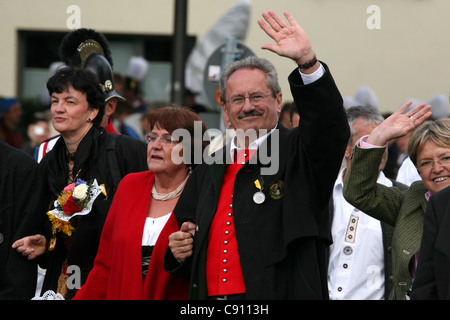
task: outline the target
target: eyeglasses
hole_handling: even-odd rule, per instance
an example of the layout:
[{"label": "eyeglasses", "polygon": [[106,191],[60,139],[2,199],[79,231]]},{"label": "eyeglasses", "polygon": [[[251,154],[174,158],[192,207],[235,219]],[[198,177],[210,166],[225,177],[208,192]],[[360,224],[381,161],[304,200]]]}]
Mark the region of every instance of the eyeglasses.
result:
[{"label": "eyeglasses", "polygon": [[436,160],[422,160],[418,162],[417,167],[420,172],[426,172],[430,170],[434,167],[435,163],[437,163],[441,166],[450,166],[450,156],[448,155],[443,155],[443,156]]},{"label": "eyeglasses", "polygon": [[264,94],[256,93],[258,94],[253,94],[249,96],[236,96],[228,100],[225,100],[225,102],[229,102],[232,106],[241,106],[245,103],[245,99],[248,98],[251,103],[256,104],[260,103],[261,102],[266,98],[270,96],[274,97],[274,95],[272,94]]},{"label": "eyeglasses", "polygon": [[169,146],[173,144],[174,142],[172,136],[168,135],[169,134],[165,135],[159,136],[155,134],[151,133],[150,133],[146,135],[146,138],[147,144],[154,143],[158,140],[158,138],[160,139],[160,143],[165,146]]}]

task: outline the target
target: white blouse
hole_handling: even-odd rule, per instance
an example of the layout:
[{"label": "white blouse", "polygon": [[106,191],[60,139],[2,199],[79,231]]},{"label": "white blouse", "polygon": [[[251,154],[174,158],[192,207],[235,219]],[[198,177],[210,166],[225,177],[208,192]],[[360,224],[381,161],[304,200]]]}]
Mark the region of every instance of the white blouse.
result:
[{"label": "white blouse", "polygon": [[161,232],[169,218],[171,214],[171,212],[163,216],[156,218],[147,217],[145,223],[142,241],[142,245],[145,246],[154,246]]}]

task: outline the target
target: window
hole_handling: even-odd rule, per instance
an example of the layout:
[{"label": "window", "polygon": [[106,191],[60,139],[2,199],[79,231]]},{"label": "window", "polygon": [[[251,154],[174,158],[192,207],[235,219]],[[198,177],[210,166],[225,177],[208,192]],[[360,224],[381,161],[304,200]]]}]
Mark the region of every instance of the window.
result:
[{"label": "window", "polygon": [[[172,36],[160,35],[105,34],[108,39],[114,63],[113,67],[114,71],[126,75],[129,60],[132,55],[142,55],[149,63],[147,75],[142,83],[143,97],[147,102],[162,101],[168,101],[171,78],[172,44]],[[35,99],[41,99],[41,96],[46,96],[45,84],[50,75],[49,66],[54,62],[59,60],[59,46],[66,32],[26,31],[22,30],[18,32],[19,42],[18,89],[19,98]],[[197,38],[190,36],[187,40],[185,56],[187,58],[195,44]]]}]

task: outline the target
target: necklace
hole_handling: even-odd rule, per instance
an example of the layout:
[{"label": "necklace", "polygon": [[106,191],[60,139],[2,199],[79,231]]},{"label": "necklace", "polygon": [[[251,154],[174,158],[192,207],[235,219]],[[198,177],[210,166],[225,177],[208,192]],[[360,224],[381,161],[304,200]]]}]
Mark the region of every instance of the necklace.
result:
[{"label": "necklace", "polygon": [[154,199],[163,201],[170,200],[179,196],[183,190],[186,183],[190,175],[190,171],[184,180],[176,189],[171,192],[165,194],[159,193],[156,190],[155,183],[153,184],[152,191],[152,196]]},{"label": "necklace", "polygon": [[68,173],[68,182],[71,183],[76,180],[81,170],[81,167],[78,171],[75,177],[73,177],[73,172],[74,160],[76,152],[71,153],[66,147],[66,154]]},{"label": "necklace", "polygon": [[68,171],[68,182],[69,184],[73,182],[74,181],[73,176],[73,166],[75,154],[75,152],[71,153],[66,147],[66,153],[65,151],[66,157],[66,163]]},{"label": "necklace", "polygon": [[71,153],[71,152],[68,151],[68,149],[66,149],[66,155],[69,160],[74,161],[75,156],[76,152]]}]

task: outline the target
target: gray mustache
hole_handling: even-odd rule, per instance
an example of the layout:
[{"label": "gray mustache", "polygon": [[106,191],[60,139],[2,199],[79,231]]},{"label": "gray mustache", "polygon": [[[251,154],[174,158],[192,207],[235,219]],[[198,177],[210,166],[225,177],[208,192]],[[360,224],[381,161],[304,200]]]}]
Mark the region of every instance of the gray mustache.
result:
[{"label": "gray mustache", "polygon": [[254,110],[253,111],[246,113],[245,113],[238,115],[238,119],[240,119],[244,118],[248,116],[259,116],[263,114],[264,113]]}]

